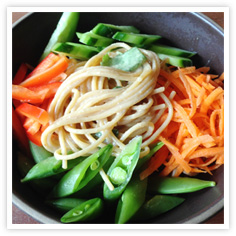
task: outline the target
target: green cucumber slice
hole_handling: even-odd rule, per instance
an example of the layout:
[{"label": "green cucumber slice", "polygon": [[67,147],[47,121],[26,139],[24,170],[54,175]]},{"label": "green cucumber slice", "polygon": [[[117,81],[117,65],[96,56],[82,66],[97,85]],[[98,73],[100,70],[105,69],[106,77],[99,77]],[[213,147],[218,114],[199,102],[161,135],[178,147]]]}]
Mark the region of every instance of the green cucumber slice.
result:
[{"label": "green cucumber slice", "polygon": [[120,26],[109,24],[100,23],[96,25],[92,30],[93,33],[99,35],[107,37],[112,37],[116,32],[120,31],[136,33],[139,33],[139,30],[133,26]]},{"label": "green cucumber slice", "polygon": [[99,47],[106,47],[113,43],[115,41],[111,38],[110,38],[98,35],[91,32],[81,33],[77,32],[76,34],[79,39],[80,42],[85,44],[87,45]]},{"label": "green cucumber slice", "polygon": [[196,52],[193,52],[185,50],[178,48],[165,45],[161,44],[156,44],[154,45],[150,45],[148,48],[148,50],[150,50],[156,53],[171,55],[175,56],[184,57],[190,58],[196,54]]},{"label": "green cucumber slice", "polygon": [[40,60],[41,61],[48,55],[55,44],[59,42],[64,42],[71,41],[74,37],[74,36],[77,26],[79,19],[80,13],[76,12],[64,12],[61,17],[56,27],[56,28],[51,36],[47,45],[45,48]]},{"label": "green cucumber slice", "polygon": [[138,34],[123,32],[117,32],[112,38],[116,40],[124,42],[134,44],[132,45],[142,46],[153,43],[154,42],[158,40],[163,37],[156,35],[152,35],[142,34]]},{"label": "green cucumber slice", "polygon": [[58,43],[54,46],[52,50],[53,52],[63,54],[70,57],[81,60],[86,60],[97,54],[99,51],[96,47],[75,43],[67,42],[65,43]]},{"label": "green cucumber slice", "polygon": [[166,64],[167,63],[174,66],[179,67],[187,67],[192,66],[192,60],[188,58],[180,57],[169,55],[158,53],[157,52],[158,57],[162,60],[166,60]]}]

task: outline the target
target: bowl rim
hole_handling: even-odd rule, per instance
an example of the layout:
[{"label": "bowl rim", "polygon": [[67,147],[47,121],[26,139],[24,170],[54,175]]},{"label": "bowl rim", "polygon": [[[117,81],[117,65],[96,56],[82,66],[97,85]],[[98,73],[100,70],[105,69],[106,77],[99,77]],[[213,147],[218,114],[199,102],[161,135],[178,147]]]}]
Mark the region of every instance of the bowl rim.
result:
[{"label": "bowl rim", "polygon": [[[59,224],[61,223],[49,217],[43,213],[39,212],[29,205],[25,203],[22,199],[16,196],[16,194],[12,193],[12,202],[15,206],[34,219],[40,223],[45,224]],[[206,211],[203,212],[194,217],[194,215],[182,223],[185,224],[197,224],[201,223],[205,221],[214,215],[222,209],[224,208],[224,194],[223,197]],[[214,28],[220,35],[224,37],[224,29],[211,19],[207,16],[200,12],[186,12],[195,16],[200,20],[205,22],[207,24]],[[29,12],[16,21],[12,24],[12,30],[20,23],[23,21],[35,12]]]}]

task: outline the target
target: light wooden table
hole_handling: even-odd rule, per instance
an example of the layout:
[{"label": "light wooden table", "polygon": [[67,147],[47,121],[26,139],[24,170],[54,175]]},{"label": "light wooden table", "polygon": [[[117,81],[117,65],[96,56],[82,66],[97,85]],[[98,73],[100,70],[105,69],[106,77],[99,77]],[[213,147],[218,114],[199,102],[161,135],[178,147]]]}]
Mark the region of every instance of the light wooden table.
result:
[{"label": "light wooden table", "polygon": [[[12,223],[15,224],[40,224],[40,223],[31,217],[26,214],[15,206],[13,204],[12,211]],[[222,12],[205,12],[204,14],[206,15],[214,21],[223,28],[224,28],[224,13]],[[206,224],[223,224],[224,222],[224,209],[223,209],[216,214],[205,222],[203,223]],[[19,19],[27,13],[25,12],[14,12],[12,18],[12,23],[13,23]]]}]

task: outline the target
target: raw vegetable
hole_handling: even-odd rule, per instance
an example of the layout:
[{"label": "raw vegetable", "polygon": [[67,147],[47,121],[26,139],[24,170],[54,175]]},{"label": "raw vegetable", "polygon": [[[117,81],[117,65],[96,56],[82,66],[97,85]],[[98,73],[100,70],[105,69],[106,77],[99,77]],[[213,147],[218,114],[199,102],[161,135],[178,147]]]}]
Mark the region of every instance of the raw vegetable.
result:
[{"label": "raw vegetable", "polygon": [[102,213],[103,207],[103,203],[101,199],[99,198],[95,198],[84,202],[80,204],[76,207],[72,209],[60,218],[62,223],[81,222],[90,221],[96,218]]},{"label": "raw vegetable", "polygon": [[13,137],[18,141],[20,149],[23,151],[26,151],[29,155],[29,146],[27,137],[24,129],[23,128],[22,124],[13,107],[12,108],[12,121]]},{"label": "raw vegetable", "polygon": [[[53,58],[54,65],[53,63],[51,66],[51,61],[49,61],[50,65],[45,70],[41,70],[34,73],[20,84],[21,86],[25,87],[29,87],[43,85],[48,83],[63,72],[65,71],[68,66],[68,60],[65,56],[61,56],[55,55],[59,59],[55,62]],[[47,60],[47,58],[44,59]]]},{"label": "raw vegetable", "polygon": [[12,84],[17,85],[18,85],[23,81],[26,76],[28,69],[27,65],[24,63],[23,62],[20,66],[13,79]]},{"label": "raw vegetable", "polygon": [[137,164],[139,157],[141,146],[142,141],[142,137],[138,135],[138,137],[133,138],[125,147],[120,154],[115,160],[109,169],[107,173],[109,177],[111,182],[115,185],[114,189],[109,189],[107,185],[105,184],[104,183],[103,195],[104,193],[104,198],[110,200],[114,200],[120,197],[120,196],[125,189],[131,178],[134,170]]},{"label": "raw vegetable", "polygon": [[141,47],[152,43],[162,38],[161,36],[157,35],[138,34],[137,34],[125,32],[118,32],[112,36],[113,39],[124,42],[129,43],[133,45],[139,46]]},{"label": "raw vegetable", "polygon": [[[104,164],[105,164],[109,157],[112,146],[113,145],[109,144],[84,160],[73,168],[73,169],[66,173],[59,182],[54,188],[50,195],[50,197],[62,197],[67,196],[76,192],[85,186],[90,180],[96,176]],[[91,170],[91,164],[92,166],[96,163],[97,167],[97,168]]]},{"label": "raw vegetable", "polygon": [[47,151],[44,147],[35,145],[35,144],[30,141],[29,140],[29,145],[33,158],[36,163],[38,163],[44,160],[53,155],[52,153]]},{"label": "raw vegetable", "polygon": [[113,43],[114,41],[113,39],[106,37],[95,34],[91,32],[81,33],[77,32],[76,34],[79,39],[80,42],[85,44],[88,45],[98,47],[106,47]]},{"label": "raw vegetable", "polygon": [[37,121],[41,124],[44,125],[48,123],[49,121],[49,116],[47,112],[43,109],[39,107],[26,103],[22,103],[18,108],[17,106],[16,112],[20,114],[21,115],[31,118]]},{"label": "raw vegetable", "polygon": [[170,177],[160,177],[153,175],[155,176],[153,176],[149,178],[148,189],[150,191],[153,193],[168,194],[176,194],[193,192],[209,187],[213,187],[217,184],[213,181],[208,181],[195,178],[185,177],[174,177],[176,178]]},{"label": "raw vegetable", "polygon": [[146,57],[142,54],[138,48],[134,47],[122,54],[120,54],[114,57],[115,58],[110,58],[108,54],[104,55],[102,61],[102,65],[104,66],[108,66],[112,67],[125,71],[130,71],[130,72],[135,70],[140,66],[146,61]]},{"label": "raw vegetable", "polygon": [[46,201],[46,204],[52,207],[61,212],[65,213],[78,206],[86,201],[85,199],[71,198],[60,198],[62,199],[58,199],[50,200]]},{"label": "raw vegetable", "polygon": [[193,52],[185,50],[178,48],[165,45],[161,44],[152,44],[147,46],[147,49],[152,51],[158,54],[172,55],[173,56],[184,57],[189,58],[197,54],[195,53],[197,52]]},{"label": "raw vegetable", "polygon": [[157,52],[158,57],[163,61],[164,61],[169,64],[177,67],[185,67],[192,66],[192,60],[188,58],[182,57],[180,57],[169,55],[158,53]]},{"label": "raw vegetable", "polygon": [[119,224],[123,224],[129,221],[132,217],[139,209],[141,207],[145,200],[147,184],[147,179],[141,180],[140,181],[139,177],[135,176],[127,186],[119,201],[117,208],[115,219],[115,223]]},{"label": "raw vegetable", "polygon": [[137,221],[143,221],[151,219],[156,217],[176,207],[182,203],[183,203],[185,199],[180,197],[163,195],[155,195],[155,196],[150,199],[151,200],[146,201],[132,219],[132,220]]},{"label": "raw vegetable", "polygon": [[139,30],[133,26],[120,26],[109,24],[100,23],[96,25],[92,30],[93,33],[99,35],[107,37],[111,37],[118,31],[130,32],[135,33],[139,33]]},{"label": "raw vegetable", "polygon": [[99,52],[99,51],[100,50],[95,47],[90,46],[76,43],[66,42],[64,43],[57,43],[52,49],[53,52],[58,53],[77,59],[82,60],[86,60],[90,58]]},{"label": "raw vegetable", "polygon": [[52,48],[56,43],[61,42],[71,41],[74,37],[78,22],[80,13],[76,12],[64,12],[61,17],[47,45],[40,59],[41,62],[50,52]]},{"label": "raw vegetable", "polygon": [[51,156],[46,159],[41,161],[32,167],[27,174],[21,181],[22,182],[30,181],[34,179],[39,179],[55,175],[59,173],[65,172],[65,171],[69,170],[80,163],[86,159],[86,157],[82,157],[71,160],[68,161],[68,164],[67,169],[63,169],[62,166],[62,162],[61,160],[57,160],[54,156]]},{"label": "raw vegetable", "polygon": [[[179,176],[183,171],[187,174],[202,173],[207,173],[212,174],[211,171],[217,168],[224,163],[224,91],[220,85],[222,80],[212,80],[215,76],[207,73],[209,69],[205,67],[197,69],[194,67],[186,67],[169,73],[161,69],[157,86],[163,86],[167,81],[171,83],[164,92],[168,97],[174,89],[177,93],[172,102],[174,110],[172,119],[168,126],[162,133],[158,140],[163,142],[168,149],[160,149],[150,161],[147,168],[140,175],[142,180],[151,174],[164,163],[164,168],[160,173],[161,176],[168,176],[171,172],[174,177]],[[159,127],[166,118],[167,114],[165,111],[155,127]]]}]

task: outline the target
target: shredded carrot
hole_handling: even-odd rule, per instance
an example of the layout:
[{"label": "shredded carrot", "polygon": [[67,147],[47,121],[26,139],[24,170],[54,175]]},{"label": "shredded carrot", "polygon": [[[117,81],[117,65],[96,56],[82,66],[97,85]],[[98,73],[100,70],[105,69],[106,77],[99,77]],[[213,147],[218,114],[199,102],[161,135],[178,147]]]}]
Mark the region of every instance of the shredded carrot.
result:
[{"label": "shredded carrot", "polygon": [[[164,176],[171,175],[176,177],[184,173],[190,175],[194,175],[200,173],[207,173],[212,174],[212,171],[224,164],[224,91],[223,87],[224,77],[224,73],[219,77],[209,73],[210,67],[202,67],[197,69],[194,67],[179,68],[177,69],[172,67],[166,70],[161,68],[156,87],[162,86],[166,86],[164,93],[168,97],[172,91],[177,92],[172,101],[174,113],[171,121],[167,127],[154,141],[162,141],[165,145],[162,149],[157,152],[150,160],[146,168],[140,173],[140,178],[144,179],[155,171],[159,171],[159,176]],[[158,127],[164,122],[168,115],[168,111],[164,111],[154,126]],[[163,101],[156,99],[156,101],[161,103]]]}]

